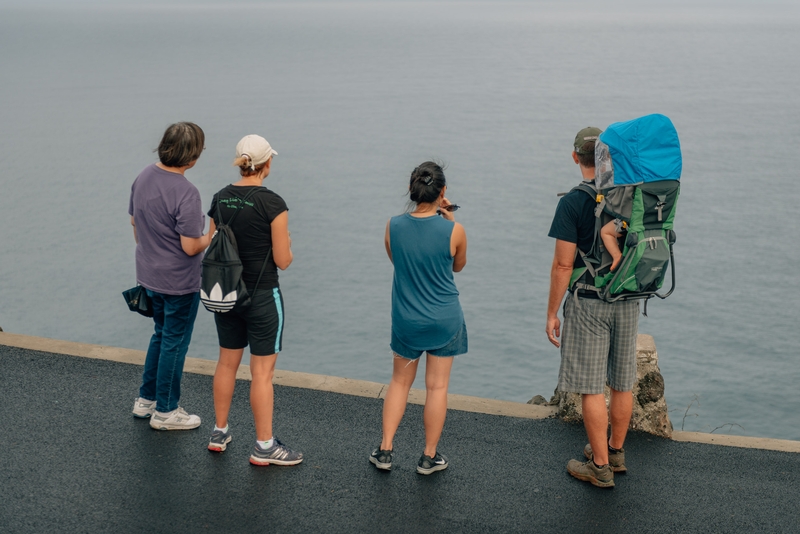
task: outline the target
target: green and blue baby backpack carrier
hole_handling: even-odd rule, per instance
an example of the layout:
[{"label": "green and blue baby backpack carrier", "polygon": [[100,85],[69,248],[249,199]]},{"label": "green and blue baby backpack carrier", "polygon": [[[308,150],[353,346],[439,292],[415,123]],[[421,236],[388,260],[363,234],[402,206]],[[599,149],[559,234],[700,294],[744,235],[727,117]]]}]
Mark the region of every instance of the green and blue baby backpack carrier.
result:
[{"label": "green and blue baby backpack carrier", "polygon": [[[629,121],[612,124],[600,135],[595,148],[595,181],[583,183],[575,188],[590,194],[598,202],[595,210],[596,224],[592,248],[587,251],[579,251],[586,267],[574,270],[570,283],[570,290],[574,292],[578,289],[596,292],[599,297],[607,302],[634,299],[666,298],[675,290],[675,267],[673,246],[676,240],[674,221],[682,169],[682,156],[677,132],[670,119],[663,115],[653,114]],[[600,237],[600,228],[612,219],[623,234],[622,260],[614,272],[610,271],[612,260]],[[671,287],[667,293],[660,293],[668,270],[671,275]]]}]

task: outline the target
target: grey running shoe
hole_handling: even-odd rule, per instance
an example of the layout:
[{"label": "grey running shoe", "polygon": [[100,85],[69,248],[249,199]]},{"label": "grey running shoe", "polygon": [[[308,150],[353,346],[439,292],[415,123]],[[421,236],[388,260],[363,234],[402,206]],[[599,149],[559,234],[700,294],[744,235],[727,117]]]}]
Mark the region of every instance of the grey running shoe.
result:
[{"label": "grey running shoe", "polygon": [[393,450],[381,450],[380,448],[376,448],[370,456],[369,461],[373,464],[379,469],[384,470],[391,470],[393,458]]},{"label": "grey running shoe", "polygon": [[226,450],[228,444],[232,439],[231,433],[220,430],[215,429],[212,433],[208,446],[208,450],[216,452],[222,452]]},{"label": "grey running shoe", "polygon": [[181,407],[169,412],[163,413],[155,410],[150,420],[150,427],[157,430],[184,430],[193,429],[199,427],[201,423],[200,417],[196,415],[190,415]]},{"label": "grey running shoe", "polygon": [[[617,453],[613,453],[609,452],[608,458],[612,471],[616,473],[624,473],[628,470],[625,465],[625,454],[624,449],[620,449]],[[584,449],[584,454],[587,459],[593,460],[593,452],[590,444],[587,444]]]},{"label": "grey running shoe", "polygon": [[141,418],[150,418],[155,410],[156,404],[156,400],[149,400],[139,397],[135,399],[133,410],[132,412],[134,417]]},{"label": "grey running shoe", "polygon": [[303,461],[303,454],[290,449],[282,443],[275,437],[272,447],[264,450],[257,442],[249,462],[254,465],[265,466],[270,464],[283,465],[296,465]]},{"label": "grey running shoe", "polygon": [[428,475],[434,472],[446,469],[449,465],[447,459],[437,451],[437,452],[433,458],[423,454],[418,463],[417,470],[416,468],[417,473],[424,475]]},{"label": "grey running shoe", "polygon": [[595,466],[593,461],[582,462],[572,459],[567,463],[567,469],[570,474],[577,479],[589,482],[598,487],[611,488],[615,487],[614,479],[614,475],[610,465],[606,465],[599,468]]}]

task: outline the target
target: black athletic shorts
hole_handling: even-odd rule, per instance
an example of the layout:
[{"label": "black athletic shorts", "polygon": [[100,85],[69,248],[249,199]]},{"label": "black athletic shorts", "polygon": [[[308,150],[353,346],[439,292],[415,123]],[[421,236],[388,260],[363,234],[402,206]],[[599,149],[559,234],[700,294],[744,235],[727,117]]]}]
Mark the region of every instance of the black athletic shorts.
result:
[{"label": "black athletic shorts", "polygon": [[260,289],[251,294],[251,305],[242,311],[232,310],[226,313],[214,313],[220,347],[228,349],[241,349],[249,345],[251,355],[266,356],[279,353],[282,348],[282,339],[284,319],[283,297],[278,287],[269,289]]}]

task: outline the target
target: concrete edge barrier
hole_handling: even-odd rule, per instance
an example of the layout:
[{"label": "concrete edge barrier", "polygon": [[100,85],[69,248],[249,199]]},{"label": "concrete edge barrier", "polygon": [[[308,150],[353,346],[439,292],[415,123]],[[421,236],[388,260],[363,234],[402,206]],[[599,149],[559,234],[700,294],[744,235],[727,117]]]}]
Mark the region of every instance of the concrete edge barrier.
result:
[{"label": "concrete edge barrier", "polygon": [[769,450],[784,452],[800,453],[800,441],[727,435],[697,432],[673,431],[672,439],[675,441],[699,443],[723,446]]},{"label": "concrete edge barrier", "polygon": [[[0,345],[44,352],[99,359],[129,364],[144,365],[145,351],[96,345],[0,332]],[[276,369],[274,383],[279,385],[373,398],[384,398],[388,386],[380,383]],[[551,406],[541,406],[454,394],[448,394],[448,408],[462,411],[532,419],[540,419],[554,416],[556,408]],[[736,436],[706,433],[674,431],[672,439],[676,441],[800,453],[800,441]],[[216,365],[215,361],[187,357],[184,368],[185,372],[213,376]],[[426,394],[424,390],[412,389],[409,395],[409,403],[423,405]],[[241,365],[236,377],[245,380],[251,380],[249,365]]]},{"label": "concrete edge barrier", "polygon": [[[44,352],[99,359],[143,366],[146,352],[142,351],[59,340],[9,333],[0,331],[0,344],[20,348]],[[384,398],[388,385],[361,380],[276,369],[274,379],[274,383],[279,385],[373,398]],[[531,405],[516,402],[481,398],[455,394],[448,394],[448,408],[455,410],[532,419],[539,419],[554,416],[556,407]],[[187,357],[184,366],[184,372],[213,376],[216,365],[216,361]],[[424,405],[426,394],[425,390],[411,389],[408,402],[412,404]],[[249,365],[240,365],[237,375],[237,379],[252,380]]]}]

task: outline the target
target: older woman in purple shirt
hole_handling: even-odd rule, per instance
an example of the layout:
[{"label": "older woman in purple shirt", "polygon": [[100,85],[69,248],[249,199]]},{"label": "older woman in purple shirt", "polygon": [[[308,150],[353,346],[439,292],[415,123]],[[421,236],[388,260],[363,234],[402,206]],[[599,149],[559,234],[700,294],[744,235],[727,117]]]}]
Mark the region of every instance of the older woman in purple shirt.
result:
[{"label": "older woman in purple shirt", "polygon": [[185,171],[194,167],[204,148],[204,132],[197,124],[182,122],[168,126],[158,147],[159,162],[150,165],[142,171],[132,185],[129,208],[136,244],[136,281],[144,287],[153,304],[155,330],[148,347],[139,395],[134,404],[133,416],[150,419],[150,427],[160,430],[180,430],[197,428],[202,420],[196,415],[189,415],[179,404],[182,372],[198,308],[202,257],[199,253],[207,248],[212,235],[203,233],[205,222],[199,192],[184,176]]}]

